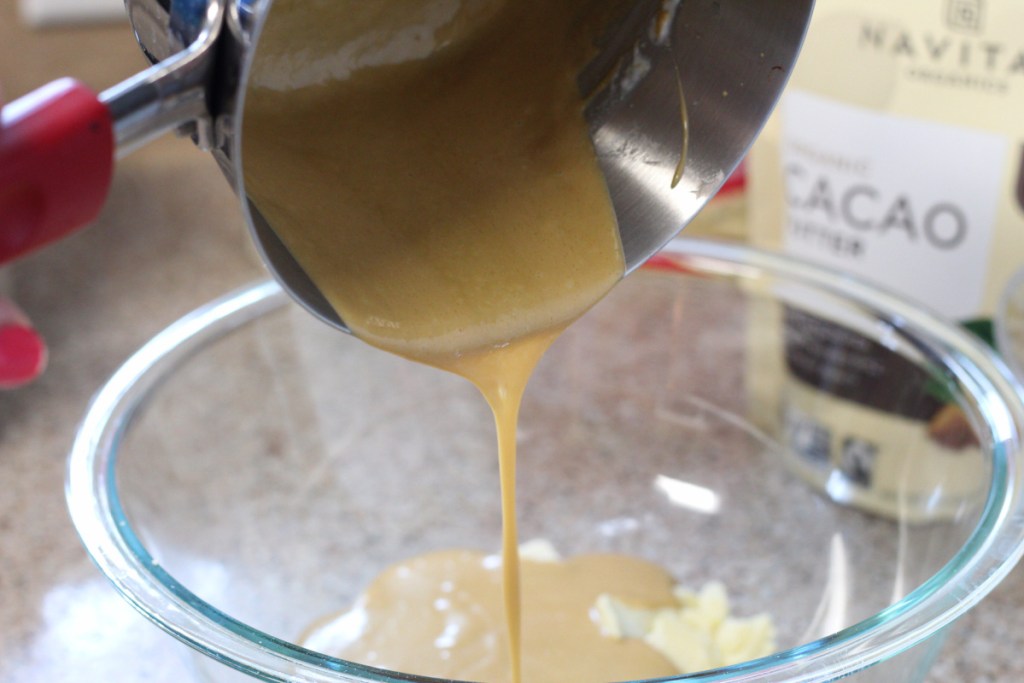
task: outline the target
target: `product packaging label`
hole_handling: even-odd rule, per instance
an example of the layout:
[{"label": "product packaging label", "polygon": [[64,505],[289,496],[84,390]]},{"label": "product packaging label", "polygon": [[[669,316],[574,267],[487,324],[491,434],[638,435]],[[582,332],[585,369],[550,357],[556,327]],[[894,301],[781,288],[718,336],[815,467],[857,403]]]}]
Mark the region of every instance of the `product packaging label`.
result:
[{"label": "product packaging label", "polygon": [[782,228],[786,252],[864,277],[957,319],[970,317],[980,308],[984,292],[987,262],[995,226],[997,201],[1008,142],[1000,135],[954,126],[890,116],[795,90],[788,93],[782,113],[781,157],[787,219]]},{"label": "product packaging label", "polygon": [[[1024,32],[1024,3],[1012,0],[818,0],[803,52],[786,92],[748,159],[749,236],[753,245],[782,251],[825,267],[839,276],[854,275],[987,334],[1009,281],[1024,264]],[[748,386],[758,419],[787,448],[795,469],[828,494],[881,514],[906,517],[909,505],[924,520],[959,514],[977,502],[985,482],[970,473],[970,464],[985,456],[966,410],[957,401],[957,389],[948,387],[917,359],[891,348],[885,335],[898,338],[898,331],[851,326],[836,310],[794,297],[786,307],[765,301],[751,306]]]}]

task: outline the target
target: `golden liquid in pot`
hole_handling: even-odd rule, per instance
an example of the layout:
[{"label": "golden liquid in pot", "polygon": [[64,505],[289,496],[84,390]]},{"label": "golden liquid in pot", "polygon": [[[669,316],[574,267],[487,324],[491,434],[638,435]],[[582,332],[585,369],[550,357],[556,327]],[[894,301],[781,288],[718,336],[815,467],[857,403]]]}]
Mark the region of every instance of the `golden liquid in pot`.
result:
[{"label": "golden liquid in pot", "polygon": [[[356,336],[385,350],[462,375],[478,386],[493,410],[498,433],[503,521],[503,611],[508,648],[506,676],[488,668],[485,681],[521,680],[522,601],[515,521],[515,431],[522,393],[536,363],[561,330],[601,298],[623,276],[624,264],[614,214],[588,133],[576,80],[616,3],[610,0],[306,0],[276,0],[261,37],[246,96],[242,159],[248,195]],[[490,604],[481,578],[457,554],[441,554],[415,560],[427,577],[450,571],[458,588]],[[526,642],[567,644],[573,633],[597,633],[584,607],[571,628],[555,619],[530,620]],[[574,572],[610,580],[609,591],[632,582],[618,579],[639,567],[633,559],[589,559]],[[474,677],[474,670],[405,659],[365,662],[435,676]],[[379,611],[377,622],[401,622],[403,591],[377,590],[365,608]],[[538,585],[540,605],[566,590],[566,584],[544,579]],[[390,631],[403,652],[411,651],[417,629]],[[586,673],[567,670],[571,657],[556,671],[563,680],[590,680]],[[591,597],[593,585],[578,581],[574,587]],[[674,670],[654,668],[648,675],[669,675]],[[451,662],[466,658],[448,648]],[[359,647],[334,654],[358,656]]]}]

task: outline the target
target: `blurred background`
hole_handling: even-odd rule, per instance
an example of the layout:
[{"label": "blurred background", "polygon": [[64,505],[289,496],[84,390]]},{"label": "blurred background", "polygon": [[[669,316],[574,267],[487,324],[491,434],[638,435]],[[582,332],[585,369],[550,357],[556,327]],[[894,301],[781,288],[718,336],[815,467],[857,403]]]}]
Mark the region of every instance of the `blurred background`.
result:
[{"label": "blurred background", "polygon": [[[0,682],[13,683],[76,681],[177,682],[188,681],[187,660],[177,643],[148,623],[116,595],[85,554],[66,514],[63,489],[64,463],[77,424],[92,394],[123,360],[151,336],[188,311],[264,274],[247,238],[236,199],[211,158],[195,149],[190,141],[167,136],[119,162],[106,208],[93,226],[0,271],[0,293],[16,301],[50,345],[49,367],[39,381],[25,388],[0,394]],[[16,0],[0,1],[0,89],[8,102],[56,78],[69,75],[100,91],[147,67],[126,20],[63,24],[31,29],[22,19]],[[90,3],[75,1],[52,4],[33,2],[39,19],[60,19],[69,7],[80,15]]]}]

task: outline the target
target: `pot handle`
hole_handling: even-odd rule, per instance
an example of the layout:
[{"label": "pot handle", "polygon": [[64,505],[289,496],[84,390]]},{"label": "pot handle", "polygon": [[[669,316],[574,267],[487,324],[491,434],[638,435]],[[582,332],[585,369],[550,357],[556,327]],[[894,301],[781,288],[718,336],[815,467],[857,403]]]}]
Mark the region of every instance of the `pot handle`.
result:
[{"label": "pot handle", "polygon": [[50,83],[0,109],[0,264],[56,240],[96,219],[107,196],[113,171],[115,144],[112,118],[108,109],[91,90],[73,79],[65,78]]}]

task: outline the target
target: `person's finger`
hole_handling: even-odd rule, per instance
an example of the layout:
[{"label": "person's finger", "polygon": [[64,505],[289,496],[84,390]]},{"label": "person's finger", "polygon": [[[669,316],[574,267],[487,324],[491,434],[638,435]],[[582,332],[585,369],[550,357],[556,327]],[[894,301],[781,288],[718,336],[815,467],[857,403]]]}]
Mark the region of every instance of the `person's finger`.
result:
[{"label": "person's finger", "polygon": [[0,298],[0,389],[12,389],[25,385],[39,376],[45,368],[47,359],[47,351],[45,343],[41,336],[33,327],[25,314],[10,300]]}]

